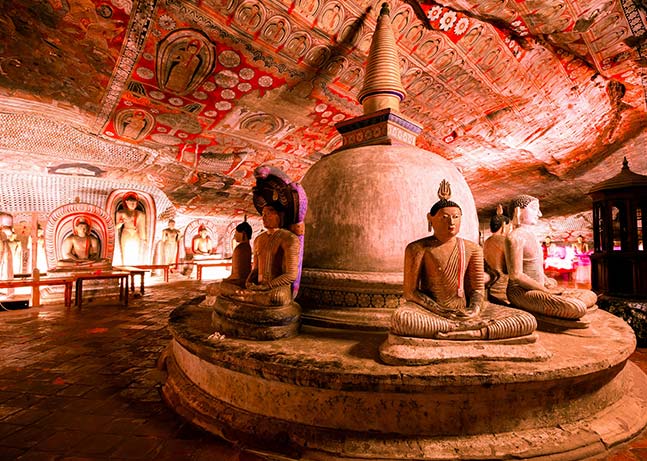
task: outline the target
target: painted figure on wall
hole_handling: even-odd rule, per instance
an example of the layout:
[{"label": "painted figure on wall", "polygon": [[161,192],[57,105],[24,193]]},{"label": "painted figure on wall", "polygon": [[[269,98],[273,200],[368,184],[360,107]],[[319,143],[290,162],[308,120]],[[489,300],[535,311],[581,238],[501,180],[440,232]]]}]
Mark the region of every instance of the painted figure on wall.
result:
[{"label": "painted figure on wall", "polygon": [[538,199],[528,195],[521,195],[510,201],[509,210],[512,214],[514,228],[506,241],[506,263],[509,277],[507,296],[513,306],[529,311],[546,319],[564,320],[564,325],[579,328],[588,326],[588,322],[577,322],[597,303],[597,295],[591,291],[580,289],[565,289],[557,286],[557,281],[545,276],[542,249],[532,229],[542,215]]},{"label": "painted figure on wall", "polygon": [[117,239],[121,255],[120,265],[131,265],[142,264],[145,260],[145,252],[147,236],[146,225],[146,218],[145,213],[141,210],[137,193],[131,191],[124,194],[122,207],[118,209],[115,214],[115,227],[117,235]]},{"label": "painted figure on wall", "polygon": [[171,33],[160,42],[156,59],[156,66],[157,78],[160,89],[180,95],[184,95],[195,91],[211,73],[215,67],[216,53],[215,47],[210,41],[207,36],[198,31],[189,29],[180,29]]},{"label": "painted figure on wall", "polygon": [[152,115],[141,109],[127,109],[118,113],[115,119],[115,129],[120,136],[136,141],[143,139],[151,130],[154,124],[154,119]]},{"label": "painted figure on wall", "polygon": [[463,212],[458,204],[450,200],[451,194],[450,184],[443,180],[438,193],[440,200],[434,204],[427,216],[433,235],[410,243],[405,250],[405,262],[403,291],[406,302],[395,310],[391,320],[390,333],[397,336],[453,340],[487,339],[492,340],[519,337],[529,335],[536,329],[536,321],[533,316],[523,311],[493,304],[486,301],[484,282],[483,253],[476,243],[458,237]]}]

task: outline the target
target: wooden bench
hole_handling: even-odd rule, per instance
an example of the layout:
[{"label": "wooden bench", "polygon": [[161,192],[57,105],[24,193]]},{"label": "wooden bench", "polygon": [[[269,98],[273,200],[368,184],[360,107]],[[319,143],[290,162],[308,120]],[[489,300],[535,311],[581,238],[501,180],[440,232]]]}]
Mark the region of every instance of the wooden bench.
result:
[{"label": "wooden bench", "polygon": [[31,305],[36,307],[40,306],[40,286],[47,286],[64,285],[64,302],[66,307],[70,307],[72,303],[72,285],[75,281],[75,277],[71,275],[57,277],[42,277],[38,276],[22,277],[20,279],[6,280],[0,280],[0,288],[8,288],[31,287]]}]

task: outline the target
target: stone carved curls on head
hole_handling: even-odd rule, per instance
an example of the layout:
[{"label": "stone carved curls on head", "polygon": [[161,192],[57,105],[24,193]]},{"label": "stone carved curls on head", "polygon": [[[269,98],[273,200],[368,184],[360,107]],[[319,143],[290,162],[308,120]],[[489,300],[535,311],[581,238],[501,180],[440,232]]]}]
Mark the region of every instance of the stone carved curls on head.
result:
[{"label": "stone carved curls on head", "polygon": [[516,227],[519,218],[518,214],[515,210],[519,209],[523,209],[527,207],[531,203],[534,201],[539,201],[536,197],[525,194],[521,194],[512,199],[509,204],[508,209],[508,214],[509,215]]}]

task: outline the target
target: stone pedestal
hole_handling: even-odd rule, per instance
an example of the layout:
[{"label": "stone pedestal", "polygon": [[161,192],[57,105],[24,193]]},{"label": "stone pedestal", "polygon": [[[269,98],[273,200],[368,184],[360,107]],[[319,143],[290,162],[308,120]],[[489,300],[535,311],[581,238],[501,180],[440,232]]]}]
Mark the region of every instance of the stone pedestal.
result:
[{"label": "stone pedestal", "polygon": [[379,361],[379,348],[386,338],[386,333],[326,329],[305,325],[297,337],[269,342],[234,339],[209,340],[211,308],[185,304],[171,314],[169,325],[173,338],[164,356],[168,375],[162,392],[166,401],[180,415],[208,431],[243,446],[267,453],[268,459],[340,460],[361,459],[401,460],[488,459],[582,459],[603,454],[614,445],[632,438],[647,425],[647,377],[637,366],[627,360],[636,347],[633,332],[625,322],[603,310],[594,312],[590,328],[563,333],[537,332],[536,342],[548,352],[547,360],[518,362],[472,358],[414,367],[385,365]]}]

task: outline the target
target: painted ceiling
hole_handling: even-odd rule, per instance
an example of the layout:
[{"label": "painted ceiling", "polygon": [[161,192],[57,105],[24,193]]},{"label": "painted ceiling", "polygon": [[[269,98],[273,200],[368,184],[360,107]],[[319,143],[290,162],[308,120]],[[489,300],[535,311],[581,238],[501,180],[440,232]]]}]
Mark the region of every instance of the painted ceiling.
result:
[{"label": "painted ceiling", "polygon": [[[251,196],[254,168],[262,163],[277,166],[298,182],[313,163],[341,145],[335,124],[363,113],[356,98],[363,82],[364,67],[381,0],[0,0],[0,167],[3,171],[106,178],[161,189],[180,214],[233,217],[254,212]],[[591,209],[586,192],[596,183],[618,173],[625,155],[633,172],[647,174],[646,129],[647,2],[628,0],[448,0],[444,2],[389,0],[391,15],[400,55],[400,69],[407,96],[400,108],[405,115],[425,126],[416,144],[449,159],[461,170],[473,192],[479,212],[488,216],[497,205],[522,192],[540,196],[545,215],[567,215]]]}]

